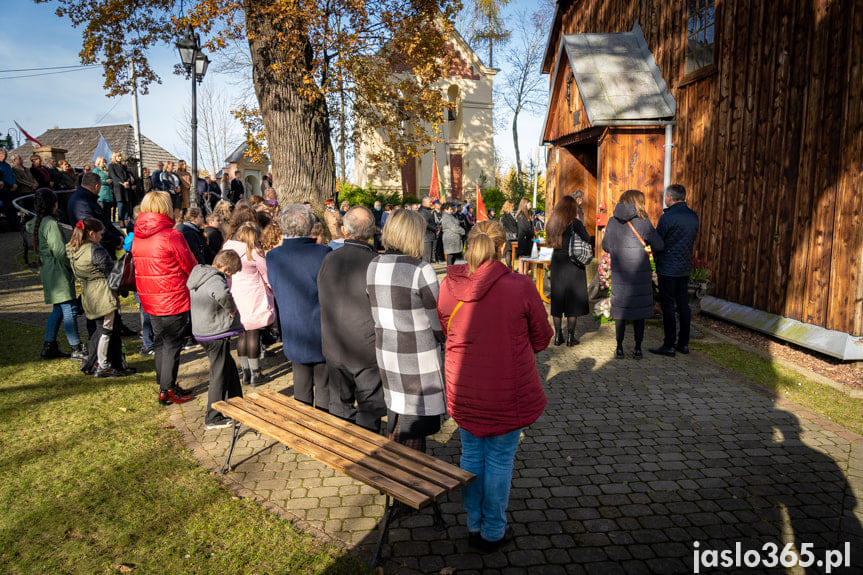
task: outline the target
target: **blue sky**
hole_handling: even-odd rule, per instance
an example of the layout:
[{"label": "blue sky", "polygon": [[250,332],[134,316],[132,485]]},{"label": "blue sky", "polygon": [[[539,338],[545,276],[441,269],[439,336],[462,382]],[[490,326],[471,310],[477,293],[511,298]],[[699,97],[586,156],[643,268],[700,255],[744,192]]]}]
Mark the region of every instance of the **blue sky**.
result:
[{"label": "blue sky", "polygon": [[[53,127],[65,128],[132,123],[132,96],[109,98],[105,96],[101,67],[38,76],[10,78],[14,76],[28,76],[52,71],[4,72],[10,70],[80,65],[81,32],[66,19],[60,19],[54,13],[57,4],[36,4],[30,0],[3,0],[4,32],[0,38],[0,92],[3,104],[0,114],[0,136],[5,137],[15,120],[34,137]],[[151,84],[149,94],[139,97],[139,113],[142,133],[169,151],[180,157],[188,158],[190,151],[178,133],[179,124],[183,122],[183,106],[187,105],[190,95],[189,83],[184,78],[173,74],[173,67],[180,59],[172,47],[162,46],[150,52],[151,65],[161,78],[162,84]],[[537,144],[543,117],[526,115],[519,121],[520,145],[524,160]],[[494,137],[505,163],[515,163],[511,132],[508,127]],[[211,67],[204,82],[231,91],[237,90]],[[535,2],[531,0],[518,0],[508,7],[508,13],[523,8],[533,9]],[[209,55],[217,63],[219,55]],[[503,69],[498,79],[507,71]]]}]

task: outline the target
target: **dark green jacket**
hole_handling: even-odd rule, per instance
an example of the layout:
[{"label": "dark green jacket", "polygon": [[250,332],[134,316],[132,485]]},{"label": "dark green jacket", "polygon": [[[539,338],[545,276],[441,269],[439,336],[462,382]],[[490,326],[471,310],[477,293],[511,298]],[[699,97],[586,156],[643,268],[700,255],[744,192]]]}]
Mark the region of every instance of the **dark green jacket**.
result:
[{"label": "dark green jacket", "polygon": [[71,247],[67,245],[67,253],[71,262],[71,266],[75,276],[81,285],[82,291],[82,304],[86,317],[93,320],[101,318],[119,309],[119,301],[116,293],[109,289],[107,282],[107,276],[113,267],[113,263],[107,251],[99,244],[85,243],[76,252],[72,253]]},{"label": "dark green jacket", "polygon": [[[38,252],[41,264],[39,270],[46,304],[59,304],[75,299],[74,279],[69,259],[67,255],[65,238],[56,220],[49,216],[43,218],[40,223],[38,243]],[[27,223],[26,229],[31,235],[35,227],[35,218]]]}]

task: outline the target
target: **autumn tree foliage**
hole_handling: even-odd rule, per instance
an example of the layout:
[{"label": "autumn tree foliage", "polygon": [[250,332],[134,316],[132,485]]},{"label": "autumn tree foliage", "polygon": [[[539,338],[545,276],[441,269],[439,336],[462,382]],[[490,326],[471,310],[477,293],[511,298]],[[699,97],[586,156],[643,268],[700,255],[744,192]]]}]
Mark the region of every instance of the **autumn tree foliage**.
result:
[{"label": "autumn tree foliage", "polygon": [[446,102],[434,85],[450,66],[443,45],[459,0],[185,0],[103,0],[33,0],[57,4],[56,14],[83,29],[82,62],[103,64],[107,94],[116,95],[130,92],[129,63],[134,62],[138,87],[145,93],[149,84],[161,80],[148,61],[148,51],[155,45],[174,43],[189,23],[201,34],[205,48],[216,53],[238,39],[249,43],[257,106],[239,111],[250,132],[251,153],[259,153],[265,141],[277,189],[282,202],[310,201],[319,204],[333,195],[336,185],[331,127],[333,119],[346,126],[346,115],[362,118],[351,132],[338,135],[343,139],[362,139],[364,130],[379,130],[388,144],[376,160],[395,165],[428,149],[439,133]]}]

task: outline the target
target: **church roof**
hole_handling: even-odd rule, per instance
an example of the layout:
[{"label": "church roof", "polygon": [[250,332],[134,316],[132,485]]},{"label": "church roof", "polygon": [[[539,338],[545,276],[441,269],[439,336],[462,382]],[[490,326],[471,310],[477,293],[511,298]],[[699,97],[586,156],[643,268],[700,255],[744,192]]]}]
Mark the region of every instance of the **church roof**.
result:
[{"label": "church roof", "polygon": [[576,82],[591,127],[635,125],[671,119],[675,115],[676,104],[647,45],[640,26],[636,23],[632,31],[628,33],[579,34],[563,35],[554,76],[562,72],[561,67],[564,61],[568,62]]}]

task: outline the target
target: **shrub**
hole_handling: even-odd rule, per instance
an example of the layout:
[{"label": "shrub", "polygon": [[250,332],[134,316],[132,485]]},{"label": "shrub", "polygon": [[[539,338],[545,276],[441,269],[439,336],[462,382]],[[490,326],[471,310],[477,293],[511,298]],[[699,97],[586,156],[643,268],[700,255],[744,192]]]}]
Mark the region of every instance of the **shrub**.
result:
[{"label": "shrub", "polygon": [[376,201],[380,201],[382,205],[391,204],[395,205],[400,204],[404,201],[399,193],[382,193],[371,186],[364,188],[346,182],[339,185],[339,202],[348,201],[351,206],[358,205],[363,205],[371,209]]}]

